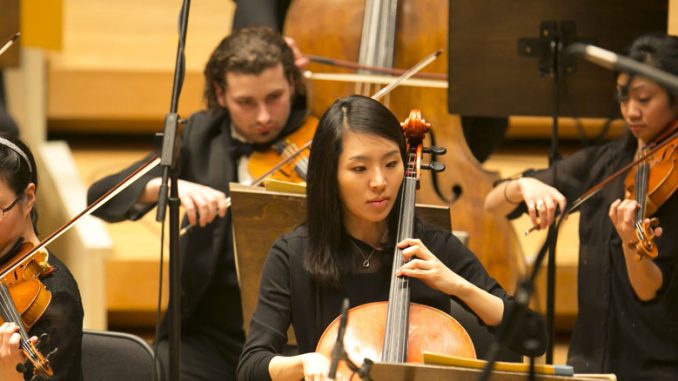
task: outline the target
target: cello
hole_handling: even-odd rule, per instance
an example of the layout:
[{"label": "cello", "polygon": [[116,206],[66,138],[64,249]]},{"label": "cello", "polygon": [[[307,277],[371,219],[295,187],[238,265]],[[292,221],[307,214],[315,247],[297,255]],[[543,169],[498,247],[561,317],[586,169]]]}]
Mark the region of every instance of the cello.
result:
[{"label": "cello", "polygon": [[[355,307],[348,311],[348,319],[343,336],[348,357],[353,363],[379,359],[383,362],[396,363],[408,362],[423,363],[423,350],[463,357],[476,358],[475,348],[470,337],[463,327],[451,316],[435,308],[410,302],[409,278],[395,275],[397,271],[405,263],[402,250],[396,246],[391,273],[391,280],[388,302],[374,302]],[[415,199],[420,177],[421,169],[427,167],[421,163],[423,148],[423,135],[431,126],[422,119],[420,110],[413,110],[402,126],[407,139],[407,152],[408,156],[404,179],[401,187],[402,197],[398,221],[397,242],[413,237]],[[341,316],[326,328],[317,345],[316,351],[330,358],[339,327]],[[352,378],[353,370],[344,362],[338,370],[347,380]],[[432,163],[430,169],[439,171],[443,169]]]},{"label": "cello", "polygon": [[[408,67],[430,52],[447,46],[448,2],[444,0],[294,0],[288,10],[284,34],[293,37],[303,53],[357,61],[363,65],[387,67]],[[417,196],[418,202],[432,204],[450,204],[451,218],[454,229],[469,232],[467,245],[480,259],[489,272],[506,289],[511,291],[524,271],[524,261],[519,243],[511,225],[505,218],[484,211],[484,199],[497,176],[484,171],[469,150],[464,138],[459,117],[447,114],[447,89],[400,87],[392,92],[384,103],[397,115],[407,115],[411,103],[423,104],[422,112],[439,127],[435,132],[436,142],[430,141],[430,145],[437,144],[448,147],[448,154],[437,159],[446,165],[447,171],[437,179],[446,200],[442,200],[434,188],[434,178],[422,178],[422,189]],[[342,84],[313,82],[309,86],[309,95],[313,102],[312,113],[319,115],[339,96],[355,93],[369,94],[373,92],[367,85],[354,86]],[[444,51],[442,56],[424,72],[447,73],[447,55]],[[317,71],[327,70],[311,63],[309,69]],[[346,69],[332,69],[342,72]],[[342,28],[332,28],[333,24]]]}]

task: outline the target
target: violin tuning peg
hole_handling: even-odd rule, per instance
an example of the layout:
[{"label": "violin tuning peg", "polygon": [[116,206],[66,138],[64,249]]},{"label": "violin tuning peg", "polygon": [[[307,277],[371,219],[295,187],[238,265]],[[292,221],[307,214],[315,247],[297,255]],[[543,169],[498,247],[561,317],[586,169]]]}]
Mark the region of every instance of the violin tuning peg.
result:
[{"label": "violin tuning peg", "polygon": [[423,152],[425,153],[438,155],[442,155],[446,153],[446,148],[442,147],[432,146],[431,147],[423,148]]},{"label": "violin tuning peg", "polygon": [[42,350],[46,347],[45,346],[49,344],[51,340],[50,339],[49,335],[45,333],[42,333],[38,338],[38,340],[35,346],[41,350]]},{"label": "violin tuning peg", "polygon": [[24,374],[28,372],[30,368],[28,359],[25,362],[19,363],[16,365],[16,371],[19,373]]},{"label": "violin tuning peg", "polygon": [[428,164],[422,164],[421,167],[422,169],[426,169],[438,172],[444,171],[445,167],[445,165],[439,162],[434,161]]},{"label": "violin tuning peg", "polygon": [[54,354],[58,351],[58,348],[55,348],[44,357],[49,361]]}]

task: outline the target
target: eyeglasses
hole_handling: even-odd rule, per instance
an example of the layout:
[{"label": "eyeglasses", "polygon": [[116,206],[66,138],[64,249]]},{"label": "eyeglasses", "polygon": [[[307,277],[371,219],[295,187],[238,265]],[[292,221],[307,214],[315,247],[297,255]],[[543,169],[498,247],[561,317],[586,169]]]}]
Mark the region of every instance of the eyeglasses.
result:
[{"label": "eyeglasses", "polygon": [[11,204],[4,208],[0,208],[1,213],[0,214],[0,219],[3,219],[8,212],[14,207],[23,196],[24,193],[22,192],[17,196]]}]

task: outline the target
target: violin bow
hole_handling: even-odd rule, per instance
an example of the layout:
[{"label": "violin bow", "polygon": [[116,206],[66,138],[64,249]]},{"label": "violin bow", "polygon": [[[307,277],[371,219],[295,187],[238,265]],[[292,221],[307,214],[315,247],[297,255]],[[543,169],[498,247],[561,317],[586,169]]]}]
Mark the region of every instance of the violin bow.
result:
[{"label": "violin bow", "polygon": [[[626,172],[634,166],[646,160],[655,153],[655,152],[671,142],[678,134],[678,129],[667,136],[662,142],[658,144],[642,156],[620,169],[589,189],[573,202],[571,206],[563,213],[563,217],[572,213],[585,202],[589,200],[593,196],[611,182]],[[534,231],[539,229],[538,226],[534,226],[524,231],[523,235],[525,236]]]},{"label": "violin bow", "polygon": [[[306,55],[310,60],[312,62],[325,65],[360,70],[364,70],[378,73],[394,75],[402,75],[406,70],[401,69],[364,65],[346,60],[336,59],[315,55]],[[440,80],[448,80],[448,75],[441,73],[418,73],[413,76],[416,78]]]},{"label": "violin bow", "polygon": [[609,183],[627,171],[634,166],[646,160],[650,157],[657,151],[673,141],[678,135],[678,129],[665,138],[662,142],[658,144],[648,152],[632,162],[625,166],[606,178],[602,181],[585,192],[578,199],[574,201],[571,207],[567,210],[566,214],[570,214],[576,209],[598,192]]},{"label": "violin bow", "polygon": [[21,34],[17,32],[11,36],[9,40],[5,42],[1,48],[0,46],[0,56],[3,54],[14,44]]},{"label": "violin bow", "polygon": [[13,271],[16,267],[20,266],[22,261],[45,247],[65,233],[84,217],[89,215],[98,209],[111,199],[120,193],[133,183],[160,164],[160,158],[154,157],[130,174],[95,201],[89,205],[82,211],[72,219],[57,229],[49,235],[31,250],[19,258],[14,265],[7,269],[3,274]]}]

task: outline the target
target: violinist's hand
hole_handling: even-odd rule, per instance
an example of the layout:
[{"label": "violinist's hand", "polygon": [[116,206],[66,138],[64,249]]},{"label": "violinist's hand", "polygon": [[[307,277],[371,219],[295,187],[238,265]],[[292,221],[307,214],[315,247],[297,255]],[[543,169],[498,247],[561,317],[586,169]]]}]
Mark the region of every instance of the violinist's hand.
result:
[{"label": "violinist's hand", "polygon": [[468,281],[463,278],[451,270],[444,264],[418,239],[406,239],[398,243],[398,248],[403,249],[402,254],[406,263],[397,270],[396,275],[420,279],[428,286],[450,295],[458,295],[462,289],[468,285]]},{"label": "violinist's hand", "polygon": [[294,55],[295,65],[300,69],[304,67],[309,64],[310,60],[309,58],[303,55],[296,42],[293,38],[286,36],[284,38],[287,44],[291,49]]},{"label": "violinist's hand", "polygon": [[[178,180],[179,192],[179,196],[181,204],[184,209],[190,224],[203,227],[212,222],[217,216],[224,217],[230,204],[230,200],[225,193],[207,186],[184,180]],[[147,183],[145,190],[139,198],[139,202],[156,202],[161,182],[161,178],[154,178]]]},{"label": "violinist's hand", "polygon": [[20,342],[19,327],[13,323],[5,323],[0,326],[0,380],[23,380],[23,376],[16,370],[16,366],[25,360],[22,352],[19,346]]},{"label": "violinist's hand", "polygon": [[525,203],[534,228],[543,229],[549,226],[554,220],[556,213],[556,208],[559,207],[562,214],[565,210],[567,202],[565,197],[555,188],[531,177],[523,177],[516,180]]},{"label": "violinist's hand", "polygon": [[[636,213],[640,206],[634,199],[623,199],[625,200],[616,199],[610,206],[608,215],[622,241],[625,246],[637,241],[635,230],[635,225]],[[662,233],[662,228],[658,227],[653,229],[654,233],[658,238]],[[652,221],[647,217],[643,222],[648,227]]]}]

